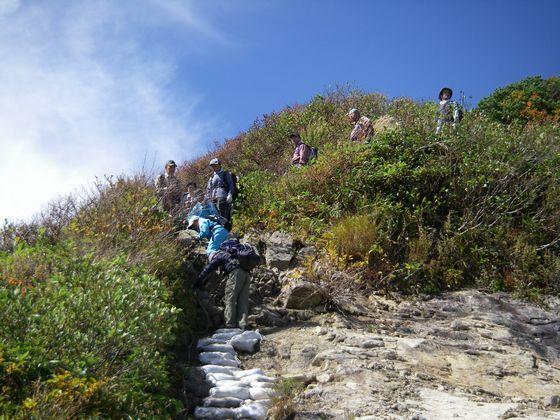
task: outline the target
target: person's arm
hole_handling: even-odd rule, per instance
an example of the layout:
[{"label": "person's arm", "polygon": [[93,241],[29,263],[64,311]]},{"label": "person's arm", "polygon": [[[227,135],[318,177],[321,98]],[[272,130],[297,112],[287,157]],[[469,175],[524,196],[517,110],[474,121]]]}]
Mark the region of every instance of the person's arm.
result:
[{"label": "person's arm", "polygon": [[212,188],[212,184],[213,174],[209,179],[207,183],[206,192],[206,198],[212,198],[211,196]]},{"label": "person's arm", "polygon": [[300,162],[301,152],[301,144],[295,148],[292,158],[292,164],[297,164]]},{"label": "person's arm", "polygon": [[155,185],[156,189],[160,190],[164,188],[165,187],[164,180],[165,180],[164,176],[160,174],[156,179],[155,181]]},{"label": "person's arm", "polygon": [[353,129],[350,135],[350,140],[353,141],[358,141],[359,139],[359,134],[361,129],[359,125],[360,124],[356,124]]},{"label": "person's arm", "polygon": [[215,255],[211,262],[207,264],[197,278],[195,282],[195,286],[201,286],[208,275],[216,269],[222,264],[224,263],[224,257],[221,253],[217,253],[219,254]]},{"label": "person's arm", "polygon": [[199,233],[198,238],[200,239],[204,238],[208,238],[211,236],[211,232],[210,221],[206,220],[201,221],[201,219],[199,219]]},{"label": "person's arm", "polygon": [[453,102],[453,127],[454,127],[459,123],[460,113],[459,104],[455,102]]}]

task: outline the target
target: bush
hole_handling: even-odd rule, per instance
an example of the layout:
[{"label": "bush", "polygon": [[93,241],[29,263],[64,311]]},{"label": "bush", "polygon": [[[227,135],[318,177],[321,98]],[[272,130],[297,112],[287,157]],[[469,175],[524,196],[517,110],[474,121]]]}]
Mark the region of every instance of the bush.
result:
[{"label": "bush", "polygon": [[549,121],[554,122],[560,121],[560,77],[552,77],[548,79],[543,79],[539,76],[536,77],[530,77],[518,82],[513,83],[505,87],[498,89],[492,94],[479,102],[478,109],[486,114],[493,120],[508,124],[518,122],[523,124],[536,122],[537,123]]},{"label": "bush", "polygon": [[[392,287],[408,291],[433,292],[476,284],[494,289],[526,292],[530,290],[559,291],[558,279],[552,275],[560,248],[560,204],[557,193],[560,186],[556,175],[560,169],[560,133],[557,125],[546,123],[524,127],[497,123],[481,113],[467,113],[458,130],[439,136],[434,135],[434,103],[419,104],[401,99],[386,104],[384,111],[393,118],[391,128],[375,135],[369,144],[349,144],[347,137],[350,127],[331,116],[342,119],[348,101],[339,97],[324,106],[316,98],[306,107],[292,108],[268,121],[257,131],[265,130],[269,138],[281,139],[286,130],[283,120],[300,121],[314,109],[314,116],[302,132],[322,148],[316,164],[301,168],[289,168],[289,147],[284,147],[285,156],[273,155],[276,175],[264,169],[250,170],[242,177],[242,192],[235,216],[235,224],[240,231],[256,228],[289,231],[302,241],[325,245],[335,263],[362,269],[362,277],[377,287]],[[255,139],[252,148],[258,150],[265,140]],[[518,251],[512,252],[511,243],[518,243]]]},{"label": "bush", "polygon": [[[0,383],[0,409],[5,415],[19,417],[73,417],[82,415],[118,417],[148,415],[160,415],[173,412],[176,403],[166,395],[168,391],[166,348],[173,342],[173,331],[176,325],[178,310],[170,304],[170,297],[165,286],[141,267],[130,268],[121,256],[109,261],[97,261],[89,257],[77,256],[60,244],[56,249],[39,243],[33,247],[20,247],[14,254],[4,254],[0,260],[3,276],[0,292]],[[6,276],[21,273],[19,261],[35,261],[35,267],[41,267],[41,281],[28,282],[24,285]]]}]

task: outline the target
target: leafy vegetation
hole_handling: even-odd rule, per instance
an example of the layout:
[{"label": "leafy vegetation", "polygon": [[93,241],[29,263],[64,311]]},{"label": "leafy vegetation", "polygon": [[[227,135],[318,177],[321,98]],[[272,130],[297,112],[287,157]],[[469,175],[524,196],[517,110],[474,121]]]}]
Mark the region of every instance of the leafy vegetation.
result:
[{"label": "leafy vegetation", "polygon": [[538,77],[531,77],[496,90],[493,94],[479,102],[479,109],[487,114],[492,119],[504,123],[538,123],[550,121],[556,122],[560,121],[560,77],[552,77],[548,79],[544,79]]},{"label": "leafy vegetation", "polygon": [[[206,182],[209,157],[217,156],[240,177],[241,192],[236,203],[234,224],[239,233],[255,229],[289,231],[303,243],[313,243],[323,250],[324,262],[355,274],[355,289],[396,289],[408,292],[428,293],[474,285],[494,290],[510,290],[533,298],[543,292],[560,292],[560,128],[558,124],[558,79],[531,78],[497,91],[466,116],[457,130],[434,134],[436,105],[341,89],[258,119],[248,131],[218,146],[214,152],[181,166],[178,175],[184,181]],[[150,180],[143,175],[104,180],[87,197],[69,197],[52,204],[35,222],[23,224],[6,223],[0,234],[0,413],[8,417],[170,417],[182,410],[178,387],[186,360],[182,360],[196,318],[187,273],[190,252],[175,240],[176,222],[159,209]],[[368,144],[350,144],[348,137],[351,127],[344,114],[353,107],[372,119],[377,132]],[[293,169],[289,163],[293,149],[288,134],[298,131],[306,143],[319,148],[319,159],[311,166]],[[276,407],[289,413],[295,387],[287,382]]]},{"label": "leafy vegetation", "polygon": [[[194,305],[185,283],[184,265],[189,253],[175,241],[173,221],[159,209],[149,180],[141,176],[100,182],[92,195],[81,199],[65,199],[71,206],[52,206],[37,223],[5,225],[0,256],[0,325],[0,413],[12,418],[64,418],[81,416],[104,417],[169,417],[180,411],[183,407],[173,389],[176,379],[170,372],[181,372],[182,361],[179,356],[188,342],[190,330],[194,321]],[[61,208],[69,209],[73,212],[61,218]]]},{"label": "leafy vegetation", "polygon": [[[325,249],[329,260],[342,268],[356,271],[360,280],[356,288],[392,288],[412,292],[434,292],[476,284],[494,290],[508,290],[531,296],[542,291],[557,293],[560,285],[557,273],[560,236],[558,191],[560,167],[560,133],[555,118],[542,119],[530,125],[504,124],[493,120],[487,100],[485,110],[469,111],[458,130],[434,134],[434,103],[419,104],[406,99],[389,101],[380,96],[349,91],[315,97],[307,106],[295,106],[257,121],[248,133],[223,146],[216,154],[242,174],[240,202],[237,207],[235,224],[241,232],[254,228],[289,231],[304,242],[313,242]],[[368,144],[352,144],[347,140],[350,128],[343,114],[352,106],[374,119],[379,131]],[[300,130],[306,142],[320,149],[318,162],[305,168],[290,168],[289,156],[292,149],[286,134]],[[194,167],[199,171],[207,157],[186,166],[183,173],[192,176]]]}]

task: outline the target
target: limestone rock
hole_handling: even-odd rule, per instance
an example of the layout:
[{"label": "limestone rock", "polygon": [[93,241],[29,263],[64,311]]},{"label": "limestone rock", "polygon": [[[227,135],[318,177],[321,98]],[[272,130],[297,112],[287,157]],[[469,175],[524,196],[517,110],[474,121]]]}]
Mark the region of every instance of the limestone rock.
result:
[{"label": "limestone rock", "polygon": [[314,283],[303,280],[298,280],[291,284],[285,286],[282,291],[280,299],[284,302],[284,307],[292,309],[308,309],[316,307],[326,300],[326,293],[321,287]]},{"label": "limestone rock", "polygon": [[276,231],[266,238],[265,242],[266,244],[266,250],[265,257],[266,263],[269,268],[276,268],[280,270],[288,269],[294,256],[293,244],[293,240],[291,236],[285,233]]}]

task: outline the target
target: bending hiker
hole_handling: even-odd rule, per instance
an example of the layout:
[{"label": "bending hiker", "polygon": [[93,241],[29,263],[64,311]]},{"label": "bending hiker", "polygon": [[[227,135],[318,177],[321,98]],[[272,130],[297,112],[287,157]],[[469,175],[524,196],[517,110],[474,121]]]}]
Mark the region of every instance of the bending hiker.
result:
[{"label": "bending hiker", "polygon": [[354,108],[349,110],[347,114],[348,119],[351,124],[354,124],[354,127],[350,135],[350,140],[354,142],[359,142],[364,143],[373,133],[373,127],[370,119],[364,116],[360,116],[360,112]]},{"label": "bending hiker", "polygon": [[221,166],[219,159],[215,158],[210,161],[210,165],[214,172],[209,178],[207,186],[207,198],[211,200],[218,210],[219,214],[223,217],[229,220],[231,219],[231,207],[235,190],[235,186],[232,175],[229,171],[225,171]]},{"label": "bending hiker", "polygon": [[155,183],[156,190],[158,197],[162,204],[164,210],[170,212],[180,203],[181,197],[181,192],[180,183],[175,174],[177,166],[173,160],[169,160],[165,166],[165,172],[156,178]]},{"label": "bending hiker", "polygon": [[198,277],[195,283],[195,287],[201,287],[207,276],[213,271],[219,267],[223,270],[224,274],[227,278],[225,289],[225,306],[224,315],[227,328],[238,328],[245,329],[247,325],[247,318],[249,311],[249,301],[250,271],[260,264],[260,258],[250,245],[241,244],[236,240],[229,240],[224,242],[218,251],[209,258],[209,262]]},{"label": "bending hiker", "polygon": [[452,100],[451,99],[453,93],[451,89],[445,86],[439,93],[439,101],[440,99],[439,107],[437,113],[437,120],[436,133],[438,133],[442,130],[444,126],[450,123],[454,130],[456,128],[462,117],[462,111],[459,104]]},{"label": "bending hiker", "polygon": [[198,232],[198,239],[210,239],[207,248],[206,253],[210,258],[213,253],[217,252],[220,246],[227,238],[230,232],[220,224],[218,222],[197,216],[193,216],[189,219],[187,229],[191,229]]},{"label": "bending hiker", "polygon": [[303,143],[299,134],[292,134],[288,137],[293,141],[295,148],[292,158],[292,164],[299,167],[308,164],[310,156],[311,151],[310,147]]}]

